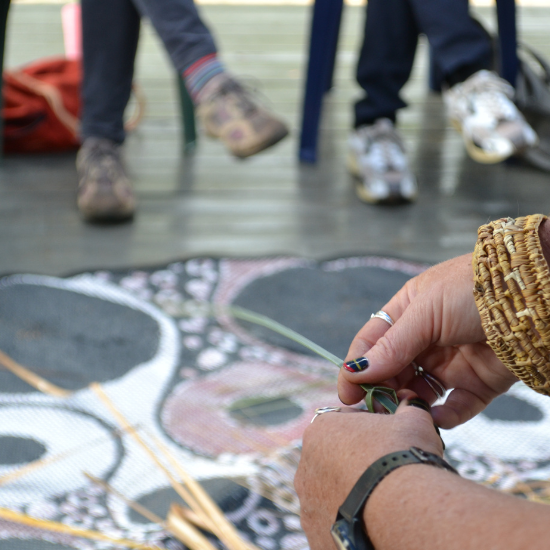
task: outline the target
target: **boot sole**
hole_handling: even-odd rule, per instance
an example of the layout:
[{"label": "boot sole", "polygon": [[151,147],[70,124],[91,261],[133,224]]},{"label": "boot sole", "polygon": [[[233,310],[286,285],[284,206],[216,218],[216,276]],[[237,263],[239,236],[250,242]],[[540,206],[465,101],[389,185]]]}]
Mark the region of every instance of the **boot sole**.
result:
[{"label": "boot sole", "polygon": [[503,155],[495,153],[489,153],[476,145],[473,141],[469,139],[463,134],[461,123],[455,120],[450,120],[451,124],[456,131],[461,134],[464,144],[468,154],[473,160],[482,164],[494,164],[502,162],[514,154],[520,152],[518,149],[509,155]]},{"label": "boot sole", "polygon": [[269,148],[276,144],[289,135],[288,128],[282,127],[279,131],[272,134],[269,138],[253,147],[237,152],[232,150],[227,143],[226,145],[233,156],[242,159],[249,157]]},{"label": "boot sole", "polygon": [[226,142],[223,138],[209,130],[205,126],[205,135],[213,139],[219,139],[233,156],[243,159],[258,153],[276,144],[289,135],[289,130],[282,125],[279,131],[275,132],[267,139],[253,146],[243,150],[237,151],[233,150],[228,142]]}]

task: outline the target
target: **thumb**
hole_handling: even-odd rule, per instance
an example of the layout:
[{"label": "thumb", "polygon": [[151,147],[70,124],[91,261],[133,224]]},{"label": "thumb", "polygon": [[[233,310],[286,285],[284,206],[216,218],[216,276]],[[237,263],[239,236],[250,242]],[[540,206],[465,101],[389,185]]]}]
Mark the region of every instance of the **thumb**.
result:
[{"label": "thumb", "polygon": [[399,405],[395,413],[396,416],[400,416],[407,415],[415,423],[428,424],[433,425],[434,428],[439,440],[438,451],[442,451],[446,448],[437,425],[433,420],[431,413],[431,408],[428,402],[422,398],[418,397],[415,393],[410,390],[401,390],[398,394],[400,401]]},{"label": "thumb", "polygon": [[[358,401],[357,390],[357,384],[377,384],[387,381],[396,376],[418,356],[432,344],[434,322],[432,308],[421,305],[410,305],[403,313],[391,328],[384,333],[368,351],[363,358],[359,358],[346,362],[346,367],[340,370],[339,391],[340,399],[345,403],[353,403]],[[353,372],[353,368],[358,364],[363,369]],[[361,338],[361,332],[355,338]]]}]

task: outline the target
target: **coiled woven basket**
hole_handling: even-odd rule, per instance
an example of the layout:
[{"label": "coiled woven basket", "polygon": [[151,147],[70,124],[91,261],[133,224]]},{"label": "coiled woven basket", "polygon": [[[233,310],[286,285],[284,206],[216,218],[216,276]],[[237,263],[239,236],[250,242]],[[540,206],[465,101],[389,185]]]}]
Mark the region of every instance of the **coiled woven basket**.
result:
[{"label": "coiled woven basket", "polygon": [[538,231],[539,225],[546,217],[540,214],[515,219],[503,218],[482,226],[478,229],[478,238],[473,257],[474,281],[474,295],[488,343],[505,366],[529,386],[540,393],[550,396],[550,275],[547,262],[543,256]]}]

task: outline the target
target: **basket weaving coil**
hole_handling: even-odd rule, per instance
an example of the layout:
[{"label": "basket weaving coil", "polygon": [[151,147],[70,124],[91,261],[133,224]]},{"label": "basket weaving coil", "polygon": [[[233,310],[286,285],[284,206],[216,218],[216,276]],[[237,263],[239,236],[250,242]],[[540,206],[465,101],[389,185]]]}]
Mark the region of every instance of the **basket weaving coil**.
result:
[{"label": "basket weaving coil", "polygon": [[540,214],[515,219],[503,218],[482,226],[478,229],[478,238],[473,257],[474,281],[474,295],[488,343],[507,368],[534,390],[550,396],[550,275],[548,265],[543,255],[538,232],[539,224],[547,218]]}]

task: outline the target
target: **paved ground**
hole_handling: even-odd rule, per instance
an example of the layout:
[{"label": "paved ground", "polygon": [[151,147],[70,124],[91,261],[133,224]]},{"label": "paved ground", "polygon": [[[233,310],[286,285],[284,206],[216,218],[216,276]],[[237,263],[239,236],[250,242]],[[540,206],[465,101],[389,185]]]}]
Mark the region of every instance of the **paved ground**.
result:
[{"label": "paved ground", "polygon": [[[472,249],[478,225],[495,217],[548,211],[550,176],[518,165],[481,166],[467,159],[459,136],[446,126],[441,98],[427,93],[425,47],[421,45],[413,78],[403,93],[411,105],[400,118],[420,185],[421,196],[415,205],[389,208],[365,206],[356,199],[345,166],[345,142],[351,119],[351,102],[359,93],[352,76],[363,21],[363,8],[346,7],[337,67],[336,87],[326,102],[321,140],[322,159],[317,166],[300,166],[296,157],[309,8],[297,6],[203,6],[203,13],[216,32],[225,63],[237,74],[248,76],[292,126],[293,136],[267,153],[244,162],[231,159],[219,144],[203,137],[194,156],[182,156],[173,71],[149,26],[144,26],[136,76],[148,99],[147,115],[138,130],[127,141],[126,154],[141,204],[135,222],[113,227],[84,225],[75,207],[76,174],[73,155],[7,158],[0,171],[0,273],[25,271],[61,275],[91,268],[149,265],[201,255],[248,256],[287,254],[323,258],[359,253],[382,254],[435,262]],[[59,5],[13,5],[8,26],[7,67],[62,51]],[[549,12],[548,8],[521,8],[519,21],[523,39],[550,56]],[[481,18],[494,27],[494,8],[477,8]]]}]

